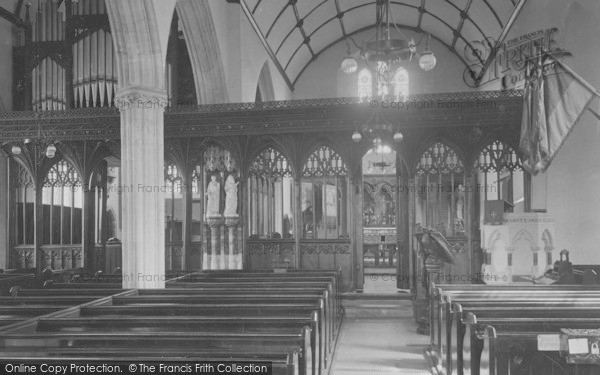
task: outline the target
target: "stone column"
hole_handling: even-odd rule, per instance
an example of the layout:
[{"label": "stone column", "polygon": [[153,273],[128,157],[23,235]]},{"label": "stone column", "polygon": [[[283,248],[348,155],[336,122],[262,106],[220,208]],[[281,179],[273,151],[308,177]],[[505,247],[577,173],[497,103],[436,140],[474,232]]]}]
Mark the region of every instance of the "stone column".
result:
[{"label": "stone column", "polygon": [[206,270],[209,269],[210,265],[208,247],[209,242],[208,239],[208,227],[207,225],[203,223],[202,226],[202,270]]},{"label": "stone column", "polygon": [[10,198],[9,190],[10,182],[8,164],[9,160],[4,153],[0,149],[0,227],[0,268],[5,269],[9,268],[9,219],[9,196]]},{"label": "stone column", "polygon": [[214,217],[207,217],[207,223],[210,227],[211,247],[211,254],[210,261],[208,269],[213,270],[219,269],[219,264],[217,252],[219,244],[219,229],[222,223],[221,216],[216,216]]},{"label": "stone column", "polygon": [[229,251],[228,254],[228,269],[238,269],[238,262],[237,255],[239,251],[236,247],[237,228],[239,223],[239,217],[226,217],[225,222],[228,228]]},{"label": "stone column", "polygon": [[219,269],[223,270],[224,269],[228,269],[226,268],[227,262],[225,234],[225,226],[222,222],[219,228],[220,232],[220,243],[221,243],[219,259]]},{"label": "stone column", "polygon": [[243,249],[244,247],[242,246],[244,239],[243,233],[243,229],[241,225],[238,225],[237,231],[238,235],[237,234],[238,242],[239,246],[236,252],[236,269],[240,270],[243,269],[244,259],[243,253]]},{"label": "stone column", "polygon": [[122,196],[123,232],[123,288],[165,288],[165,241],[164,180],[164,108],[166,104],[166,91],[140,86],[131,86],[117,91],[116,99],[121,115],[121,161],[123,192]]}]

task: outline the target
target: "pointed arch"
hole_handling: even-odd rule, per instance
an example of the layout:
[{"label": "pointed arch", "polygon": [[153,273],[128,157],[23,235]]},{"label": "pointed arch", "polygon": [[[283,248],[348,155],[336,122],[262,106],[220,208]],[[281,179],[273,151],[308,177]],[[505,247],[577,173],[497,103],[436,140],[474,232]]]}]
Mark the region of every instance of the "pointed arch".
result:
[{"label": "pointed arch", "polygon": [[268,61],[265,61],[259,75],[257,86],[257,90],[260,92],[260,96],[262,101],[274,101],[276,100],[270,67]]},{"label": "pointed arch", "polygon": [[227,82],[216,32],[209,3],[208,1],[186,0],[178,0],[176,4],[176,10],[180,18],[190,58],[193,69],[197,95],[198,104],[216,104],[229,102],[229,96],[227,90]]}]

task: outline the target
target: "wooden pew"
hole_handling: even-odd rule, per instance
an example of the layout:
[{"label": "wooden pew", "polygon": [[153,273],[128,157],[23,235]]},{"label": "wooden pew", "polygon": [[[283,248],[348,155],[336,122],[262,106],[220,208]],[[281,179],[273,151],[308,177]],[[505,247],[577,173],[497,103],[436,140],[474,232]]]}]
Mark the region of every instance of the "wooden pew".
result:
[{"label": "wooden pew", "polygon": [[101,356],[103,348],[120,349],[126,352],[131,348],[139,347],[157,349],[168,347],[188,348],[187,350],[193,353],[193,348],[210,349],[218,353],[223,349],[236,349],[241,352],[246,348],[252,347],[269,348],[269,352],[276,349],[285,353],[299,349],[300,375],[313,375],[314,364],[311,356],[312,350],[310,340],[310,327],[305,327],[299,332],[283,329],[277,333],[238,333],[216,332],[137,332],[133,335],[129,333],[109,333],[89,332],[67,333],[2,333],[0,340],[0,345],[3,349],[25,347],[29,353],[50,348],[71,349],[76,348],[87,349],[87,355]]},{"label": "wooden pew", "polygon": [[[443,365],[452,364],[452,355],[456,359],[457,342],[456,333],[458,324],[454,324],[456,318],[446,320],[446,316],[452,316],[455,312],[453,306],[471,303],[478,303],[484,306],[496,306],[500,304],[507,306],[506,299],[513,299],[513,305],[517,306],[535,302],[549,306],[552,298],[558,304],[576,298],[594,299],[600,297],[600,290],[596,287],[580,288],[576,286],[561,285],[557,286],[509,286],[501,285],[497,286],[475,285],[452,285],[435,288],[432,297],[432,317],[434,322],[432,326],[432,345],[438,357],[438,363]],[[464,311],[458,311],[457,315],[464,320]]]},{"label": "wooden pew", "polygon": [[[515,369],[509,370],[511,357],[516,356],[529,360],[535,356],[537,351],[537,335],[550,333],[558,335],[561,329],[566,327],[583,329],[596,328],[600,326],[600,318],[594,318],[586,317],[582,318],[565,316],[561,317],[513,317],[509,318],[477,317],[473,314],[468,313],[463,350],[463,375],[515,373]],[[557,373],[556,369],[552,368],[537,368],[536,373]],[[557,352],[543,353],[552,356],[557,363],[561,362]],[[505,348],[522,348],[525,352],[515,351],[507,352]],[[600,369],[596,368],[596,372]]]},{"label": "wooden pew", "polygon": [[562,301],[558,299],[547,301],[539,300],[534,302],[530,299],[498,300],[494,304],[484,300],[483,304],[464,302],[454,304],[454,319],[447,349],[446,368],[453,372],[458,368],[458,373],[462,373],[463,363],[463,350],[464,342],[470,338],[466,335],[469,317],[490,318],[494,317],[505,318],[529,317],[534,318],[558,318],[563,317],[580,318],[588,316],[595,311],[600,312],[600,297],[596,299],[586,300]]},{"label": "wooden pew", "polygon": [[431,347],[436,347],[439,345],[440,329],[441,329],[440,316],[442,314],[443,296],[459,293],[463,295],[469,294],[479,296],[483,293],[487,295],[493,292],[496,296],[500,293],[510,293],[515,290],[523,291],[528,290],[534,292],[552,293],[555,291],[590,291],[588,292],[600,291],[600,286],[584,285],[517,285],[496,285],[474,284],[445,284],[437,285],[432,282],[430,301],[430,339]]},{"label": "wooden pew", "polygon": [[285,348],[264,348],[260,351],[244,349],[220,349],[216,351],[199,349],[191,351],[185,348],[149,348],[141,350],[134,348],[126,350],[107,348],[94,348],[93,351],[85,348],[38,348],[36,352],[32,352],[23,348],[6,348],[4,352],[0,352],[0,360],[19,362],[38,361],[50,364],[61,364],[78,361],[93,362],[107,362],[107,360],[120,360],[135,363],[155,362],[159,358],[166,362],[174,361],[179,362],[204,362],[208,361],[221,362],[235,362],[233,363],[262,361],[272,363],[273,375],[300,375],[299,353],[297,348],[290,348],[287,353]]}]

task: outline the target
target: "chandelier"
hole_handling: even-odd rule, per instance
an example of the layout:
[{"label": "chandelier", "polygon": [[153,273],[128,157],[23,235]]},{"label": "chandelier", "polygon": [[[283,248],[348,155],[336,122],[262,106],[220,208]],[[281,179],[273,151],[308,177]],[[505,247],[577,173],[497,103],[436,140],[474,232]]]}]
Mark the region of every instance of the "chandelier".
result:
[{"label": "chandelier", "polygon": [[[348,56],[341,62],[341,70],[349,75],[356,72],[358,68],[357,57],[361,57],[368,69],[376,74],[387,83],[393,82],[393,73],[397,71],[399,67],[406,67],[415,54],[419,56],[419,65],[423,70],[428,71],[434,68],[436,64],[436,58],[429,48],[429,44],[431,36],[427,34],[427,41],[425,51],[419,54],[416,49],[423,39],[423,35],[417,44],[413,39],[409,40],[404,35],[397,26],[390,11],[390,0],[377,0],[376,9],[376,31],[374,36],[368,41],[361,46],[353,38],[348,37],[359,50],[353,55],[348,42]],[[402,37],[403,38],[393,38],[391,34],[391,24]]]},{"label": "chandelier", "polygon": [[364,136],[372,141],[373,148],[373,152],[378,152],[384,144],[384,139],[392,138],[397,143],[402,142],[404,138],[403,134],[392,124],[384,118],[381,108],[377,107],[367,122],[356,129],[352,136],[352,140],[356,143],[360,143]]},{"label": "chandelier", "polygon": [[[57,149],[53,142],[47,138],[43,132],[40,120],[39,121],[40,113],[35,111],[36,120],[37,124],[37,136],[34,138],[25,138],[22,143],[23,147],[30,149],[33,149],[41,151],[45,154],[46,157],[51,159],[55,157]],[[17,143],[13,143],[11,149],[12,155],[20,155],[23,151],[21,144]]]}]

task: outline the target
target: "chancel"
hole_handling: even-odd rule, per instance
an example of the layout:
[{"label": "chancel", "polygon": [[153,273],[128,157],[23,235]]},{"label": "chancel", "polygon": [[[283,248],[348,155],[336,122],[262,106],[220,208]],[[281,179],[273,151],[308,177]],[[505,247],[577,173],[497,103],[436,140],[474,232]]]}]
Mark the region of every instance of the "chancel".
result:
[{"label": "chancel", "polygon": [[598,51],[600,4],[597,0],[460,0],[287,0],[3,0],[0,4],[0,212],[0,361],[12,364],[5,371],[35,373],[43,363],[62,368],[72,362],[85,372],[102,363],[119,373],[165,369],[309,375],[384,374],[596,374],[600,372],[600,230],[597,151],[600,138]]}]

